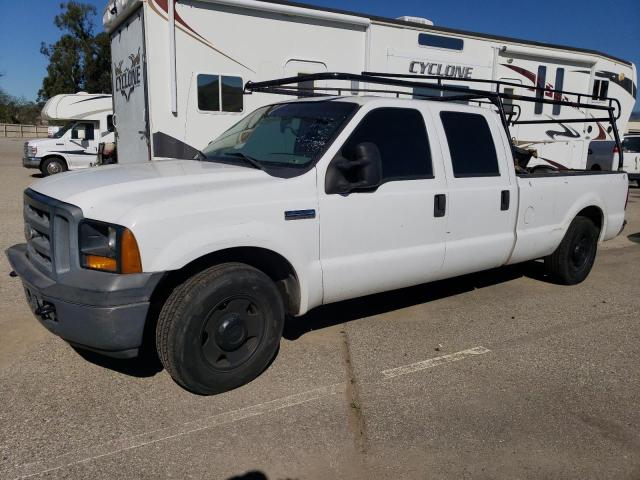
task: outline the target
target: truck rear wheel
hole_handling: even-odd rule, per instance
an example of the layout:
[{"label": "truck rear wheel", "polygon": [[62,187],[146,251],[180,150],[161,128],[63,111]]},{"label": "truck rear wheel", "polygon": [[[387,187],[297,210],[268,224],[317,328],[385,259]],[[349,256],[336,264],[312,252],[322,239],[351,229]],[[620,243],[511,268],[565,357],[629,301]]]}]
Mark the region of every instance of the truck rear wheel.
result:
[{"label": "truck rear wheel", "polygon": [[51,157],[44,160],[41,164],[40,168],[41,172],[45,177],[51,175],[64,172],[68,169],[64,160],[58,157]]},{"label": "truck rear wheel", "polygon": [[583,216],[578,216],[572,222],[560,245],[553,254],[545,258],[545,266],[555,281],[562,284],[569,285],[581,283],[591,271],[596,255],[599,231],[593,221]]},{"label": "truck rear wheel", "polygon": [[173,379],[186,389],[199,394],[212,394],[224,392],[250,382],[262,372],[273,358],[278,348],[284,324],[285,313],[282,299],[275,285],[269,277],[259,270],[244,264],[227,263],[211,267],[192,277],[174,289],[160,312],[156,333],[156,345],[161,362]]}]

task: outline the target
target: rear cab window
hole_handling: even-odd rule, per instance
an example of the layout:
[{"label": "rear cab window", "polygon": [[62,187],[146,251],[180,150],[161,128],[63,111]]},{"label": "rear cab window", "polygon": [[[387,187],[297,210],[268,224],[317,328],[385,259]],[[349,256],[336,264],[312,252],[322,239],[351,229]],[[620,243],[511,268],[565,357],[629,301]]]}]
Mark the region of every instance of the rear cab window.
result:
[{"label": "rear cab window", "polygon": [[458,178],[479,177],[500,177],[498,157],[492,133],[486,118],[482,114],[454,111],[441,111],[440,116],[449,148],[454,177]]}]

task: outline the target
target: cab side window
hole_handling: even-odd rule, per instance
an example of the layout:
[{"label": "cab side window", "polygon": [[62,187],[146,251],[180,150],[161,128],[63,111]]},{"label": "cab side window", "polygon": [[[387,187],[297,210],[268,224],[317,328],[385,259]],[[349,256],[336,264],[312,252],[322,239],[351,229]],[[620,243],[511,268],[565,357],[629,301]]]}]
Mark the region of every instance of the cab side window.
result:
[{"label": "cab side window", "polygon": [[433,172],[430,148],[423,116],[419,111],[413,109],[399,108],[379,108],[368,113],[356,128],[342,148],[343,155],[349,158],[357,145],[364,142],[370,142],[376,145],[380,151],[382,166],[382,182],[416,179],[433,178]]},{"label": "cab side window", "polygon": [[500,176],[497,154],[492,134],[484,115],[460,112],[444,111],[440,114],[450,152],[454,175],[456,178],[465,177],[481,177]]},{"label": "cab side window", "polygon": [[71,135],[71,139],[75,140],[79,139],[78,131],[84,127],[85,131],[85,136],[84,140],[95,140],[94,131],[94,125],[91,123],[78,123],[72,130]]}]

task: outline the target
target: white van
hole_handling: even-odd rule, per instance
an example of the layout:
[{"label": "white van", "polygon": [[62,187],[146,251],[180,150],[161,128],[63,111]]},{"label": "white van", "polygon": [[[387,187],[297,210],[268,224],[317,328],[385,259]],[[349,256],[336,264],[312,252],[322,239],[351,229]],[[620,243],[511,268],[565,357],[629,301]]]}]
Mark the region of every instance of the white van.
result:
[{"label": "white van", "polygon": [[87,168],[96,164],[98,157],[98,147],[100,143],[110,143],[115,141],[113,118],[112,96],[105,94],[90,94],[82,92],[75,94],[65,94],[53,96],[44,106],[42,113],[43,118],[53,121],[66,121],[66,125],[48,138],[30,140],[24,144],[23,167],[28,168],[38,168],[46,176],[66,171]]}]

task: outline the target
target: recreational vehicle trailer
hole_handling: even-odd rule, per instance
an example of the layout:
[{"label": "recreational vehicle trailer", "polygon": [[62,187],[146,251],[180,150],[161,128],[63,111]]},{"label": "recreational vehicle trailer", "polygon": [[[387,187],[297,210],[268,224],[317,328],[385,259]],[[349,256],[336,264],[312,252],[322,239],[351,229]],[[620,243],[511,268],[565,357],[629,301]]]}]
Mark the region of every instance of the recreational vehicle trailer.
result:
[{"label": "recreational vehicle trailer", "polygon": [[112,95],[102,94],[90,94],[82,92],[75,94],[65,94],[57,95],[48,100],[43,108],[42,113],[43,118],[53,121],[67,123],[64,127],[55,132],[50,138],[36,139],[26,142],[24,146],[23,167],[28,168],[37,168],[46,176],[69,170],[74,170],[87,168],[96,164],[98,157],[98,148],[101,143],[111,143],[115,141],[114,129],[112,121],[113,117]]},{"label": "recreational vehicle trailer", "polygon": [[[120,163],[128,163],[166,157],[189,158],[248,113],[261,106],[285,99],[279,94],[250,95],[242,88],[247,82],[334,71],[360,73],[364,71],[442,77],[445,84],[465,86],[461,79],[503,81],[504,94],[529,95],[534,87],[541,98],[558,98],[560,90],[583,93],[577,101],[604,105],[612,98],[618,102],[617,127],[624,132],[637,94],[637,69],[632,63],[595,51],[444,28],[420,17],[386,18],[277,0],[111,0],[104,12],[104,26],[111,36],[114,97]],[[512,122],[510,132],[515,145],[533,150],[541,166],[550,164],[542,159],[555,159],[553,165],[577,169],[612,169],[614,140],[611,128],[602,123],[576,121],[576,117],[593,119],[591,111],[559,104],[513,102],[508,107]],[[587,164],[590,147],[597,147],[604,165]],[[429,95],[429,88],[416,87],[416,95]],[[433,96],[449,94],[436,89]]]}]

